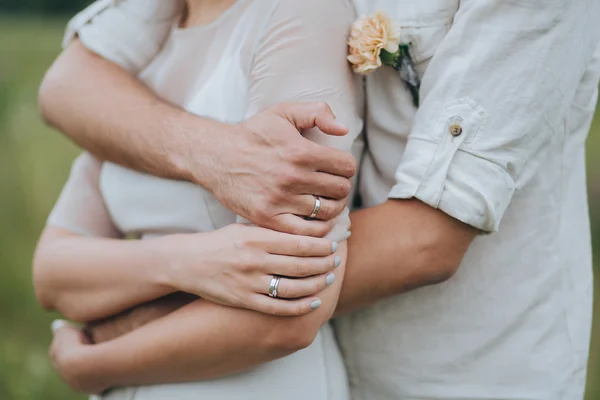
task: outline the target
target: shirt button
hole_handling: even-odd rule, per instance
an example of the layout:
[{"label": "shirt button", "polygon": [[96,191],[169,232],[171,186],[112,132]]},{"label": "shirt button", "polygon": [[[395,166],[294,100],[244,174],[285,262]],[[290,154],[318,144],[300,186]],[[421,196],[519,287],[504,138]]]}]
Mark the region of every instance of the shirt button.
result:
[{"label": "shirt button", "polygon": [[460,135],[461,135],[463,130],[461,126],[457,124],[454,124],[449,127],[449,131],[452,136],[456,137]]}]

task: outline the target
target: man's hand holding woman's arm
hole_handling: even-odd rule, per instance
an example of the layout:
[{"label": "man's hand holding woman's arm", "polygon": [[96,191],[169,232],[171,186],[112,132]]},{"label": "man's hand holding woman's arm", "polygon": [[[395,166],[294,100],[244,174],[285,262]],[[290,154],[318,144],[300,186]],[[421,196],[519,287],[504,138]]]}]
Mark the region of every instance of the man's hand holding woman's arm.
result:
[{"label": "man's hand holding woman's arm", "polygon": [[75,40],[57,59],[45,77],[40,90],[40,106],[45,120],[102,160],[107,160],[158,176],[196,182],[210,191],[231,210],[258,225],[283,232],[323,237],[332,225],[317,220],[309,221],[295,216],[309,216],[314,205],[312,194],[324,197],[319,217],[327,221],[342,211],[350,190],[350,179],[356,171],[356,160],[348,153],[311,142],[300,135],[300,130],[316,127],[328,135],[345,135],[349,130],[338,121],[325,103],[286,103],[273,106],[238,125],[230,125],[195,116],[159,98],[140,81],[118,66],[94,54]]}]

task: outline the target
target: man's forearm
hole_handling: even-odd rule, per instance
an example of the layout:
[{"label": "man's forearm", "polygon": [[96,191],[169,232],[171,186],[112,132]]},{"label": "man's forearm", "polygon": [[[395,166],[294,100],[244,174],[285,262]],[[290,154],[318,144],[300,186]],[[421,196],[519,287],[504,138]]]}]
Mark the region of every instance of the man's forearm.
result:
[{"label": "man's forearm", "polygon": [[[158,176],[175,179],[192,180],[206,186],[210,176],[201,174],[202,168],[194,169],[200,176],[189,176],[191,170],[185,164],[188,154],[183,153],[194,148],[194,158],[199,162],[209,162],[216,144],[209,141],[217,136],[213,132],[226,126],[215,121],[200,118],[164,101],[158,97],[138,79],[116,65],[90,52],[80,42],[75,41],[61,55],[48,72],[40,89],[40,104],[43,116],[47,122],[65,133],[74,141],[101,159],[110,161]],[[201,135],[197,131],[200,126],[205,130]],[[193,138],[193,143],[185,142]]]},{"label": "man's forearm", "polygon": [[381,205],[359,211],[352,215],[352,235],[349,239],[348,262],[346,276],[335,315],[344,314],[370,305],[379,300],[427,285],[439,283],[451,277],[458,267],[470,244],[477,234],[477,230],[417,200],[391,200]]}]

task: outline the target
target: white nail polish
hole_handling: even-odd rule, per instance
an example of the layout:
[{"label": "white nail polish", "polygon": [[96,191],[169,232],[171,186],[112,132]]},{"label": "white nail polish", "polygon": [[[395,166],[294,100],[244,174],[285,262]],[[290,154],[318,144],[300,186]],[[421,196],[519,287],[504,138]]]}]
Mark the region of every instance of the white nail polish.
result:
[{"label": "white nail polish", "polygon": [[335,274],[333,273],[331,273],[326,276],[326,285],[329,286],[335,281]]},{"label": "white nail polish", "polygon": [[333,242],[332,245],[332,253],[335,253],[338,247],[338,243],[337,242]]},{"label": "white nail polish", "polygon": [[314,310],[320,307],[322,303],[323,302],[319,299],[317,299],[312,302],[310,306],[312,310]]},{"label": "white nail polish", "polygon": [[337,267],[341,264],[341,257],[339,256],[335,256],[334,259],[334,267],[338,268]]}]

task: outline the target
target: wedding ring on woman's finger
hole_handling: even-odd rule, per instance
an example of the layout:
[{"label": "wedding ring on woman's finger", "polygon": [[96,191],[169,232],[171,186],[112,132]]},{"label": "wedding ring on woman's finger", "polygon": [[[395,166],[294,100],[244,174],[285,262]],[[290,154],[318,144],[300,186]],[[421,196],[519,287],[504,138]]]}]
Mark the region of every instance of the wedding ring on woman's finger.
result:
[{"label": "wedding ring on woman's finger", "polygon": [[315,201],[314,205],[313,210],[309,217],[311,219],[316,219],[321,208],[321,201],[318,196],[313,196]]},{"label": "wedding ring on woman's finger", "polygon": [[277,298],[278,296],[278,289],[281,277],[274,275],[271,280],[270,282],[268,294],[270,297]]}]

